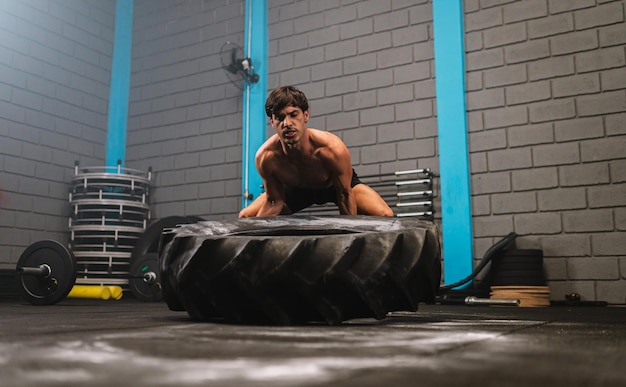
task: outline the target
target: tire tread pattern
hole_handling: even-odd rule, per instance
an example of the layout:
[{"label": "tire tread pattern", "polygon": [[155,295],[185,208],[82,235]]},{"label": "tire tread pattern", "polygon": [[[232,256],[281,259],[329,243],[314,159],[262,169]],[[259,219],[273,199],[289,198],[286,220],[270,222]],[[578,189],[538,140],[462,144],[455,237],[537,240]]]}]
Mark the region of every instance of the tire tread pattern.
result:
[{"label": "tire tread pattern", "polygon": [[164,233],[160,255],[160,267],[166,301],[171,310],[186,310],[192,319],[205,320],[221,319],[236,323],[255,323],[277,325],[290,325],[316,321],[337,324],[349,319],[368,317],[382,319],[391,311],[416,311],[420,302],[434,302],[441,275],[440,248],[436,227],[432,222],[413,219],[363,217],[301,216],[244,219],[219,222],[203,222],[180,226]]}]

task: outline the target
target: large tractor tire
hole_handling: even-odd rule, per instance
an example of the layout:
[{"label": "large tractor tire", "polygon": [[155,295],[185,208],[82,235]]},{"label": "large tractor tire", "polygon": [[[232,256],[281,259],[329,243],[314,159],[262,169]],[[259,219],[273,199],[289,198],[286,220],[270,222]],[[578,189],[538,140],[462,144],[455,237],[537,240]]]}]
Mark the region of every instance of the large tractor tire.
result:
[{"label": "large tractor tire", "polygon": [[390,311],[417,311],[419,302],[434,302],[441,276],[440,248],[436,226],[431,222],[414,219],[361,216],[294,216],[208,221],[185,225],[164,232],[160,254],[160,267],[164,297],[170,309],[187,311],[191,318],[206,321],[219,319],[229,322],[286,325],[314,322],[337,324],[349,319],[368,317],[383,319]]},{"label": "large tractor tire", "polygon": [[[129,264],[129,287],[132,293],[137,299],[148,302],[155,302],[160,301],[163,297],[162,290],[159,284],[160,280],[158,276],[158,255],[160,240],[164,230],[183,224],[194,223],[205,219],[195,216],[168,216],[160,219],[149,225],[136,242],[132,251]],[[151,271],[154,267],[157,274],[157,278],[155,283],[148,283],[142,279],[142,275],[147,271]]]}]

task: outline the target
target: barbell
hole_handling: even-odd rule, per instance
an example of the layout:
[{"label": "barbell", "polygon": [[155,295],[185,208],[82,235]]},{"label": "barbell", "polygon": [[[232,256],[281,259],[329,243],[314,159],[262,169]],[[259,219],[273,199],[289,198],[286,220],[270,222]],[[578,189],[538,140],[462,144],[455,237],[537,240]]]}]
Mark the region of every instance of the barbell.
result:
[{"label": "barbell", "polygon": [[31,244],[21,255],[16,266],[18,291],[25,300],[35,305],[49,305],[57,303],[66,297],[73,287],[76,280],[76,273],[77,269],[75,256],[67,248],[57,241],[49,240],[43,240]]},{"label": "barbell", "polygon": [[[66,298],[75,284],[77,273],[77,263],[74,254],[62,244],[53,240],[41,240],[27,247],[21,255],[16,266],[17,291],[23,299],[34,305],[53,305]],[[130,268],[128,277],[130,290],[136,298],[142,301],[160,301],[162,297],[158,268],[158,253],[148,253],[139,257],[131,258]]]},{"label": "barbell", "polygon": [[131,261],[129,271],[129,287],[135,297],[141,301],[154,302],[162,300],[162,290],[159,277],[158,258],[158,253],[147,253],[137,257],[131,257]]}]

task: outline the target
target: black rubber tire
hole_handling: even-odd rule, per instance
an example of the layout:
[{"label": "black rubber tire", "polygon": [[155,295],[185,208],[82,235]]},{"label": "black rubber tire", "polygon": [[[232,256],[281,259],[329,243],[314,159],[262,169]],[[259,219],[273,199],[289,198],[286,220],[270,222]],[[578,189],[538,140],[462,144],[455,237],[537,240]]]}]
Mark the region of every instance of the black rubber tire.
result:
[{"label": "black rubber tire", "polygon": [[436,226],[431,222],[410,218],[390,218],[358,216],[313,216],[295,215],[284,217],[253,218],[185,225],[164,233],[160,264],[163,293],[169,308],[173,310],[186,310],[193,319],[202,320],[222,319],[229,322],[287,325],[318,321],[334,324],[353,318],[364,317],[383,318],[391,311],[416,311],[420,302],[434,302],[441,275],[440,248]]},{"label": "black rubber tire", "polygon": [[159,243],[164,229],[173,228],[179,225],[193,223],[204,219],[194,216],[170,216],[168,217],[162,218],[150,224],[137,240],[133,248],[131,255],[131,265],[133,260],[139,259],[149,253],[158,253]]},{"label": "black rubber tire", "polygon": [[[137,240],[131,254],[129,265],[129,273],[133,272],[134,268],[138,265],[136,262],[144,259],[147,254],[158,254],[161,237],[164,230],[171,229],[183,224],[190,224],[205,220],[197,216],[168,216],[160,219],[150,224]],[[130,288],[133,295],[137,296],[141,289],[135,289],[131,286]],[[165,299],[169,296],[161,289],[161,298]],[[145,301],[140,294],[138,299]],[[173,299],[171,302],[175,302]]]}]

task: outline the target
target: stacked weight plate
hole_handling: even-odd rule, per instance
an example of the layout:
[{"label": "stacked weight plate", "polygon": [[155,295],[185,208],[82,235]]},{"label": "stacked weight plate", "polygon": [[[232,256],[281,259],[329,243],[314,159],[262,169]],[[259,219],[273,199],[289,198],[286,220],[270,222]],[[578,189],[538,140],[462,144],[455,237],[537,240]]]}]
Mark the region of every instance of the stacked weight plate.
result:
[{"label": "stacked weight plate", "polygon": [[543,268],[543,251],[538,249],[510,249],[492,263],[493,277],[493,286],[491,286],[490,298],[495,299],[519,299],[519,307],[537,307],[550,306],[550,290],[546,283]]},{"label": "stacked weight plate", "polygon": [[71,249],[77,260],[77,284],[110,285],[119,285],[126,289],[128,283],[129,263],[132,251],[136,241],[145,230],[150,218],[149,195],[151,172],[146,173],[136,170],[118,167],[98,167],[80,168],[76,164],[69,197],[71,212],[69,227],[71,235]]}]

